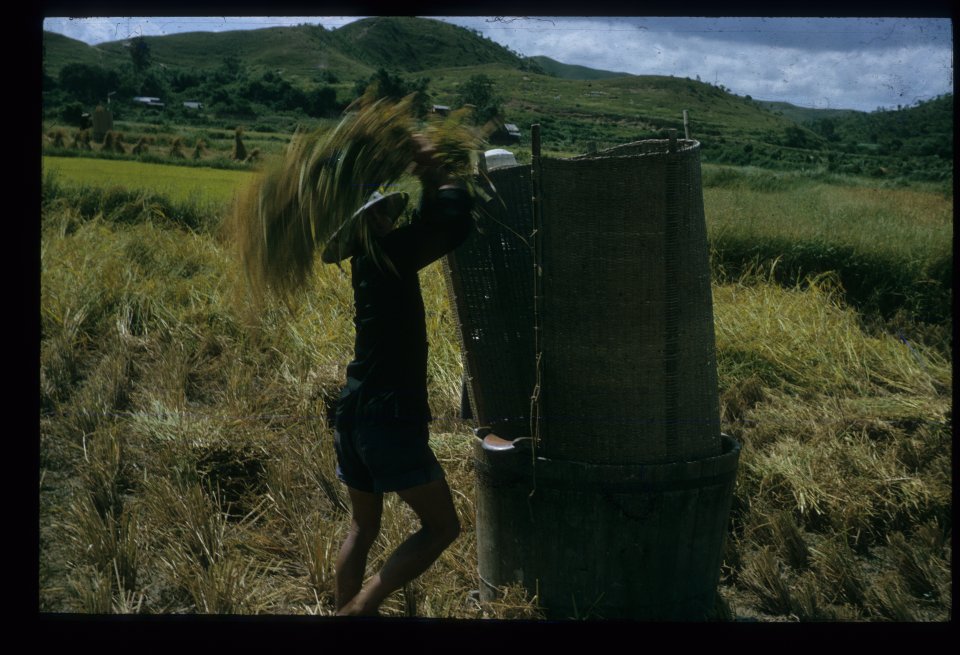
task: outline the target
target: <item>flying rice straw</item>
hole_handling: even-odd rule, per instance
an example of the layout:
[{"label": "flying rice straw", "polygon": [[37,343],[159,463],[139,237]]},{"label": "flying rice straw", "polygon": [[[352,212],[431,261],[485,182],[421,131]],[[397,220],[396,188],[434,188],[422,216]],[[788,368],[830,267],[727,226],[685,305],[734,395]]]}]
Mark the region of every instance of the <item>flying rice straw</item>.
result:
[{"label": "flying rice straw", "polygon": [[[415,121],[411,112],[412,94],[399,101],[362,97],[338,125],[328,132],[296,133],[281,159],[272,162],[244,191],[234,207],[228,226],[237,245],[250,290],[258,304],[269,290],[288,302],[292,295],[307,286],[316,249],[323,248],[336,232],[338,254],[346,254],[351,245],[358,242],[383,270],[395,272],[391,262],[380,249],[369,225],[364,221],[347,222],[373,189],[391,185],[409,169],[419,148]],[[480,132],[463,124],[466,112],[456,112],[446,119],[429,124],[420,132],[436,149],[436,156],[447,172],[475,194],[490,198],[474,177],[476,154],[484,142]]]}]

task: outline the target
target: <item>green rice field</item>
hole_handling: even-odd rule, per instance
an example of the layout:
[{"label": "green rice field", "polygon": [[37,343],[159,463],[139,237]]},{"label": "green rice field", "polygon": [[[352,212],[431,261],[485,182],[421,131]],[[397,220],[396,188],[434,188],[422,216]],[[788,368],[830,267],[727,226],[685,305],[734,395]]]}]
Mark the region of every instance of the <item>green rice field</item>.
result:
[{"label": "green rice field", "polygon": [[235,192],[254,173],[203,167],[191,167],[115,160],[73,157],[43,157],[43,173],[56,172],[64,185],[88,185],[102,187],[116,186],[132,190],[142,190],[163,195],[174,201],[191,201],[226,203],[231,201]]}]

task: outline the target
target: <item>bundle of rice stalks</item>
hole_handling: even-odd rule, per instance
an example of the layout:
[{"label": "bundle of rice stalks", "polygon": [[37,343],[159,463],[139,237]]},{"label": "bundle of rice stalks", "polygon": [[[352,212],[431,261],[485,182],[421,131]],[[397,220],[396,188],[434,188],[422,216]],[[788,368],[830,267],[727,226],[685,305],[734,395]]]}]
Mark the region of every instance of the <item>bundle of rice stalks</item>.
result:
[{"label": "bundle of rice stalks", "polygon": [[789,587],[785,579],[780,561],[769,547],[764,547],[754,555],[741,574],[740,579],[746,588],[753,592],[757,598],[759,607],[763,610],[772,614],[786,614],[791,611],[792,599]]},{"label": "bundle of rice stalks", "polygon": [[791,614],[801,621],[809,621],[822,620],[830,618],[826,605],[819,590],[816,575],[809,571],[799,577],[791,590],[790,598],[791,602]]},{"label": "bundle of rice stalks", "polygon": [[198,138],[192,153],[192,159],[197,160],[201,159],[206,153],[206,145],[203,139]]},{"label": "bundle of rice stalks", "polygon": [[146,137],[141,137],[134,146],[132,150],[132,154],[139,155],[144,154],[148,152],[148,142]]},{"label": "bundle of rice stalks", "polygon": [[830,591],[830,602],[845,602],[860,606],[865,602],[866,585],[854,554],[844,539],[840,537],[824,543],[816,549],[810,549],[821,584],[821,589]]},{"label": "bundle of rice stalks", "polygon": [[251,164],[259,161],[261,154],[259,148],[254,148],[244,160],[244,164],[245,163]]},{"label": "bundle of rice stalks", "polygon": [[125,153],[123,142],[122,134],[112,131],[108,131],[104,136],[101,150],[107,152],[112,152]]},{"label": "bundle of rice stalks", "polygon": [[255,614],[263,611],[271,599],[270,592],[259,588],[258,581],[267,578],[265,567],[253,561],[233,555],[215,562],[208,567],[188,566],[184,567],[184,583],[193,600],[196,611],[200,613],[217,614]]},{"label": "bundle of rice stalks", "polygon": [[80,130],[75,132],[70,147],[74,149],[85,150],[91,150],[90,139],[91,141],[89,130]]},{"label": "bundle of rice stalks", "polygon": [[904,588],[900,578],[896,573],[888,572],[880,577],[868,590],[867,597],[870,609],[877,614],[892,621],[908,622],[917,621],[917,615],[912,606],[912,600]]},{"label": "bundle of rice stalks", "polygon": [[231,158],[238,161],[242,161],[246,159],[247,155],[247,152],[241,138],[242,134],[242,128],[237,127],[235,131],[234,146],[231,154]]},{"label": "bundle of rice stalks", "polygon": [[61,129],[55,129],[48,132],[48,137],[53,147],[61,148],[65,146],[65,141],[66,137],[65,132]]},{"label": "bundle of rice stalks", "polygon": [[888,541],[897,571],[906,583],[910,592],[918,598],[937,600],[940,596],[940,581],[949,579],[949,568],[936,554],[922,547],[918,548],[912,543],[900,532],[896,532],[888,536]]},{"label": "bundle of rice stalks", "polygon": [[792,568],[799,570],[807,568],[810,557],[809,548],[799,528],[790,512],[782,511],[773,517],[773,529],[778,547],[781,553]]},{"label": "bundle of rice stalks", "polygon": [[[447,174],[463,181],[472,192],[480,190],[473,177],[477,151],[482,144],[481,134],[465,125],[462,111],[429,125],[419,135],[411,109],[412,95],[399,101],[362,99],[330,132],[297,133],[282,158],[272,163],[242,194],[229,219],[228,230],[237,244],[251,290],[258,303],[268,289],[285,299],[306,285],[316,249],[323,246],[365,200],[373,186],[385,187],[397,181],[410,167],[421,146],[417,139],[427,139],[436,149],[435,156]],[[372,232],[364,222],[355,222],[337,236],[340,253],[357,241],[385,271],[394,268],[377,246]]]},{"label": "bundle of rice stalks", "polygon": [[183,151],[183,139],[180,137],[176,137],[172,142],[170,148],[168,152],[168,156],[181,159],[185,158],[185,155]]}]

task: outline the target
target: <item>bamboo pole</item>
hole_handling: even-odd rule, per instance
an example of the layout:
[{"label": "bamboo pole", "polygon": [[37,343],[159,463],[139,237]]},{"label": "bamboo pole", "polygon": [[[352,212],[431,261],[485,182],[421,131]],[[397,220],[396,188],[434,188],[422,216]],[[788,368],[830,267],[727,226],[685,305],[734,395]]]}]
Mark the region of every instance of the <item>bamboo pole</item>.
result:
[{"label": "bamboo pole", "polygon": [[533,309],[534,323],[535,385],[531,398],[531,435],[535,453],[540,441],[540,404],[539,399],[542,376],[542,323],[540,313],[542,306],[542,272],[541,263],[542,259],[541,210],[541,137],[540,124],[533,124],[531,128],[532,142],[533,235],[534,257],[534,304]]},{"label": "bamboo pole", "polygon": [[689,123],[688,110],[683,110],[683,121],[685,137],[686,141],[690,139]]}]

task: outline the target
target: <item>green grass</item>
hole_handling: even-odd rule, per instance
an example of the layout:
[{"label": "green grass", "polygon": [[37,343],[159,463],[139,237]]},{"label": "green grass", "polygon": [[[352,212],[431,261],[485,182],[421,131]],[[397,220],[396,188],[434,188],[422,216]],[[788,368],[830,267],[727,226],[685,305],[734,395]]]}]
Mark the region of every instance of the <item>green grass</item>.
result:
[{"label": "green grass", "polygon": [[844,289],[846,300],[866,311],[890,318],[899,311],[929,323],[949,320],[952,283],[953,202],[952,195],[916,189],[881,188],[875,183],[864,183],[860,186],[840,185],[844,178],[793,173],[778,174],[769,171],[710,167],[704,173],[704,204],[715,272],[736,277],[757,263],[770,269],[775,280],[791,285],[811,274],[836,272]]},{"label": "green grass", "polygon": [[55,173],[66,186],[79,186],[86,185],[104,188],[115,187],[145,191],[166,196],[175,201],[197,200],[203,202],[226,203],[231,201],[235,192],[253,173],[245,171],[237,171],[136,162],[127,160],[113,160],[73,157],[43,157],[43,173]]}]

